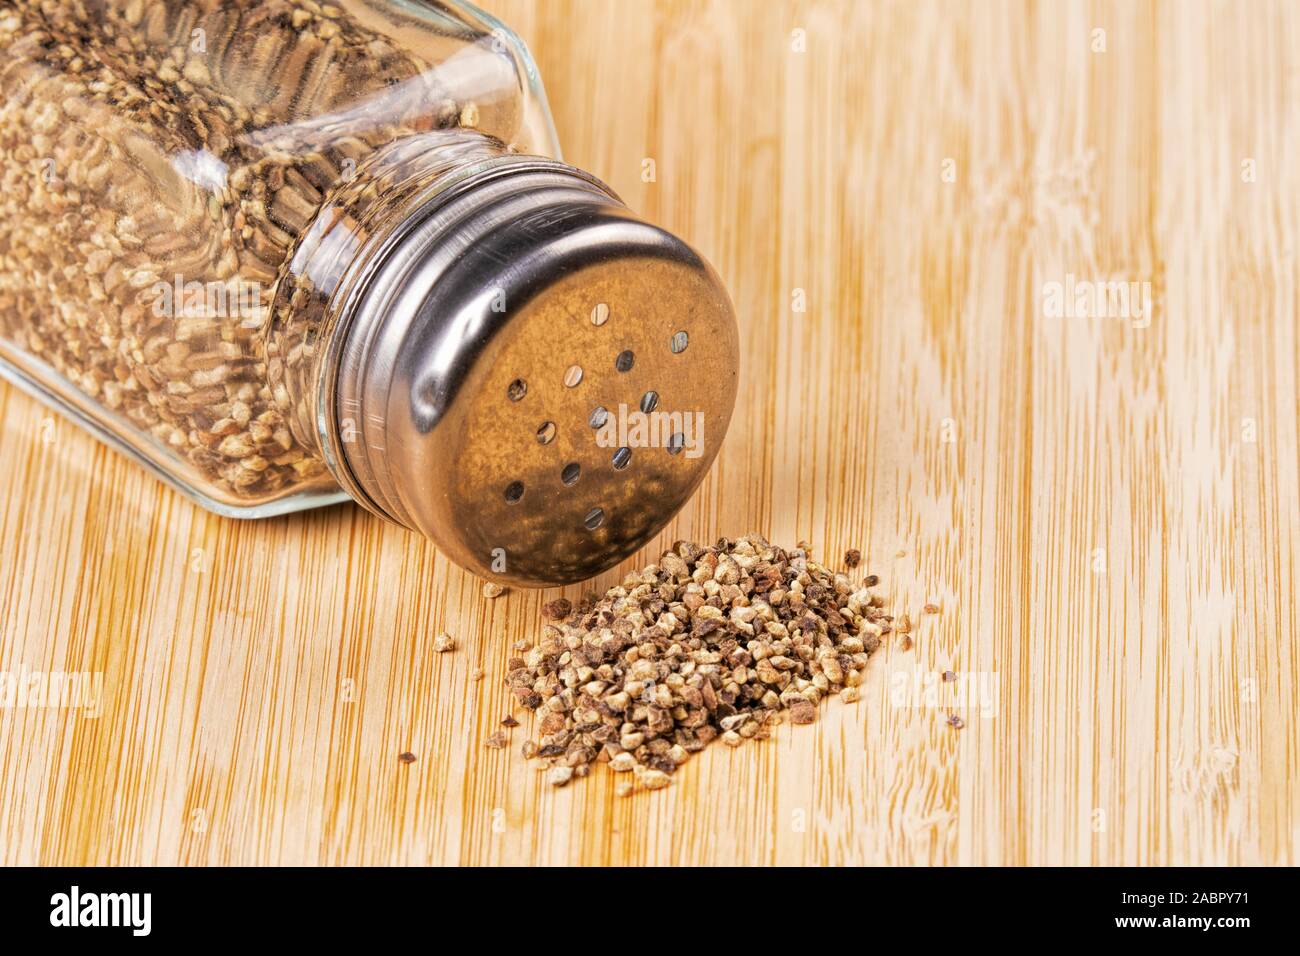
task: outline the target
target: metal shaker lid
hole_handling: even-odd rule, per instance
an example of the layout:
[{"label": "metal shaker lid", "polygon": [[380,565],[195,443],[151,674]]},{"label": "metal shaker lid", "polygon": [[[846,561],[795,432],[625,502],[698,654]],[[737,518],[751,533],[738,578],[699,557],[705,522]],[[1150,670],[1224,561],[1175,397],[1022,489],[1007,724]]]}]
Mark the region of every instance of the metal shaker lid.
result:
[{"label": "metal shaker lid", "polygon": [[732,304],[713,270],[684,241],[634,216],[606,186],[570,166],[538,158],[512,156],[488,163],[441,190],[387,242],[355,298],[358,304],[345,327],[328,432],[330,458],[341,484],[367,507],[432,539],[453,560],[487,578],[530,587],[567,583],[593,576],[637,550],[685,504],[709,468],[729,425],[737,389],[738,343]]}]

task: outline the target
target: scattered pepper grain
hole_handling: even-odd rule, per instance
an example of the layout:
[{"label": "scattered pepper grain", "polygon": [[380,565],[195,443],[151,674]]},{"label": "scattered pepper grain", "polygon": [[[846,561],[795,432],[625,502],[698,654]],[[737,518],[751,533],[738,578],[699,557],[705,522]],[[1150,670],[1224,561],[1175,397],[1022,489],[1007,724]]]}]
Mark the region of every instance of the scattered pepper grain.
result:
[{"label": "scattered pepper grain", "polygon": [[573,767],[557,765],[549,768],[546,772],[546,779],[552,786],[561,787],[567,785],[572,779],[574,775],[574,771]]},{"label": "scattered pepper grain", "polygon": [[653,790],[661,789],[668,786],[671,781],[669,774],[657,769],[650,769],[643,772],[640,776],[640,781],[643,786],[648,789]]},{"label": "scattered pepper grain", "polygon": [[573,610],[573,605],[568,599],[561,597],[544,605],[542,609],[542,616],[548,620],[557,621],[565,620]]}]

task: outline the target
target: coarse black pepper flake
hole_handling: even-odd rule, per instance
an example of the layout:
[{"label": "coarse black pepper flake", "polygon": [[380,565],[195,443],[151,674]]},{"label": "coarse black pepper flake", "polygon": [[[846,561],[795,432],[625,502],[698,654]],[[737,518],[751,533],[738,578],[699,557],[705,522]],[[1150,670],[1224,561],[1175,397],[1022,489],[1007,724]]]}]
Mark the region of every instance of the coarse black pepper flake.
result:
[{"label": "coarse black pepper flake", "polygon": [[563,598],[559,598],[544,605],[542,609],[542,614],[544,618],[554,621],[560,621],[565,619],[572,613],[573,607],[572,603],[567,599]]}]

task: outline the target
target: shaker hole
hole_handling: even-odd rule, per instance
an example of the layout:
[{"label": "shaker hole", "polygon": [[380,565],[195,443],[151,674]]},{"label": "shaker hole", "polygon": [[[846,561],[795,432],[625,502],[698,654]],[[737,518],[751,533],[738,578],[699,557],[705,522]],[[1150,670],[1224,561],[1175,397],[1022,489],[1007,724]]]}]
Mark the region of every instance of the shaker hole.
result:
[{"label": "shaker hole", "polygon": [[576,386],[583,380],[583,369],[578,365],[574,364],[567,369],[564,376],[564,385],[571,388]]},{"label": "shaker hole", "polygon": [[507,392],[507,396],[511,402],[518,402],[524,397],[527,391],[527,383],[521,378],[517,378],[508,385]]},{"label": "shaker hole", "polygon": [[597,406],[591,413],[589,417],[589,424],[592,429],[599,429],[608,421],[609,414],[606,408],[602,406]]},{"label": "shaker hole", "polygon": [[677,432],[671,435],[668,440],[667,447],[668,452],[673,455],[680,453],[684,446],[685,439],[683,433]]},{"label": "shaker hole", "polygon": [[605,515],[603,509],[597,507],[591,509],[586,515],[583,522],[585,527],[589,530],[596,530],[603,522]]},{"label": "shaker hole", "polygon": [[633,367],[634,361],[634,353],[630,350],[625,350],[617,356],[615,363],[616,369],[620,372],[627,372]]},{"label": "shaker hole", "polygon": [[675,354],[679,354],[687,349],[689,342],[689,337],[686,331],[682,330],[675,333],[672,337],[670,343],[671,351]]},{"label": "shaker hole", "polygon": [[580,465],[576,462],[571,462],[564,467],[561,474],[561,479],[564,485],[571,486],[577,482],[580,476]]},{"label": "shaker hole", "polygon": [[626,447],[620,447],[614,454],[612,458],[612,465],[615,470],[623,470],[629,464],[632,453],[630,448]]},{"label": "shaker hole", "polygon": [[513,481],[506,488],[504,494],[505,501],[510,504],[517,503],[521,498],[524,492],[524,486],[522,482],[518,481]]},{"label": "shaker hole", "polygon": [[543,445],[549,444],[554,438],[556,434],[556,426],[554,422],[550,421],[545,421],[538,428],[536,434],[537,441]]},{"label": "shaker hole", "polygon": [[610,311],[609,306],[605,303],[598,303],[593,309],[590,316],[591,323],[595,326],[599,327],[604,325],[608,320],[610,316]]},{"label": "shaker hole", "polygon": [[656,391],[651,390],[646,392],[642,397],[640,403],[640,408],[643,413],[648,414],[654,411],[658,404],[659,397]]}]

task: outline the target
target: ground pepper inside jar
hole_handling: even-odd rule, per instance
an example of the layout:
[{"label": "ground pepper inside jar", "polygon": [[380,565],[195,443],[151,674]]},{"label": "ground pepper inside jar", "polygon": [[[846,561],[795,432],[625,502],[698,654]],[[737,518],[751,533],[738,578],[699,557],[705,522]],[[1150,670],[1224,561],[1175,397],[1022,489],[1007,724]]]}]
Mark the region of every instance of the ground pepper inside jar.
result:
[{"label": "ground pepper inside jar", "polygon": [[[214,497],[239,504],[271,499],[286,491],[334,487],[318,453],[295,429],[281,373],[293,356],[275,354],[268,341],[268,321],[291,255],[324,203],[375,151],[403,135],[453,127],[478,111],[439,93],[429,67],[340,7],[303,0],[239,0],[206,6],[149,0],[109,0],[102,4],[10,0],[0,12],[0,93],[0,342],[50,368],[88,400],[148,436]],[[296,134],[293,119],[331,113],[398,82],[424,83],[423,92],[356,135]],[[268,86],[292,91],[294,97],[266,95]]]}]

